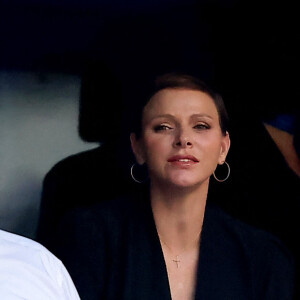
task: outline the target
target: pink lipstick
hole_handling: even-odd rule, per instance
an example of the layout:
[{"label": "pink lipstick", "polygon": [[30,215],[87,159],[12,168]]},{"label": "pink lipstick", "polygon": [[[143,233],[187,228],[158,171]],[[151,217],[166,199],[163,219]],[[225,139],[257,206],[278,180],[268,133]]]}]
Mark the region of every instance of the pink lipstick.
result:
[{"label": "pink lipstick", "polygon": [[167,161],[178,166],[190,166],[195,164],[199,162],[199,160],[193,156],[191,155],[177,155],[170,157]]}]

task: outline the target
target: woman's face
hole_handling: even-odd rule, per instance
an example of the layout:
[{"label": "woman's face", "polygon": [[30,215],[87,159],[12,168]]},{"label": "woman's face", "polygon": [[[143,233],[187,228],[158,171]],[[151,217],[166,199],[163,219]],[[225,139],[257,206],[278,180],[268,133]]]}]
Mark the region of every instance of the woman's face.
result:
[{"label": "woman's face", "polygon": [[142,136],[138,141],[133,133],[131,137],[132,147],[137,159],[140,164],[146,163],[148,167],[150,179],[152,184],[169,184],[182,187],[189,187],[197,185],[209,180],[210,176],[216,168],[218,163],[220,164],[224,162],[230,145],[229,135],[224,136],[221,131],[217,109],[213,100],[208,94],[199,91],[184,89],[165,89],[156,93],[147,104],[144,109],[142,121]]}]

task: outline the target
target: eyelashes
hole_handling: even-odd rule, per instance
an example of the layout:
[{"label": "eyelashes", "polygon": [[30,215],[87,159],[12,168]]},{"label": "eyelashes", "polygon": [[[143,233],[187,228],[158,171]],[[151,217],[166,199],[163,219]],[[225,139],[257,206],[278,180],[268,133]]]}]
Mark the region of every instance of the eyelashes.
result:
[{"label": "eyelashes", "polygon": [[[161,124],[154,126],[154,132],[166,131],[171,130],[175,128],[175,126],[173,126],[166,124]],[[206,130],[211,128],[211,126],[209,124],[205,123],[199,123],[195,125],[194,124],[193,128],[198,131]]]},{"label": "eyelashes", "polygon": [[157,125],[154,127],[154,131],[156,132],[170,130],[174,128],[169,125],[163,124],[159,124],[161,125]]},{"label": "eyelashes", "polygon": [[210,129],[211,127],[209,124],[205,123],[200,123],[196,125],[192,128],[199,130],[203,130]]}]

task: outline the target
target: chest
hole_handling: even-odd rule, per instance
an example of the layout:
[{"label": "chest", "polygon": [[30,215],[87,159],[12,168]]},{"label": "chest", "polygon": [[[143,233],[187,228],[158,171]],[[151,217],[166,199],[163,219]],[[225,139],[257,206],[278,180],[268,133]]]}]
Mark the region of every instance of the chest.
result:
[{"label": "chest", "polygon": [[[143,219],[139,218],[136,222],[134,217],[127,223],[122,224],[122,234],[113,237],[113,233],[106,235],[105,243],[97,243],[91,263],[87,269],[88,273],[93,275],[94,285],[98,290],[99,299],[141,299],[145,300],[160,299],[168,300],[221,299],[251,299],[251,285],[252,278],[249,272],[249,262],[245,255],[236,244],[232,245],[229,241],[224,242],[223,231],[213,228],[208,232],[204,230],[202,237],[199,256],[199,247],[190,253],[176,256],[166,253],[160,243],[153,221],[149,222],[143,214]],[[80,281],[86,277],[80,273]],[[90,289],[90,281],[86,288]],[[103,238],[104,234],[96,235]],[[103,258],[98,264],[99,257]],[[109,246],[103,248],[103,244]],[[96,246],[91,244],[92,248]]]},{"label": "chest", "polygon": [[163,246],[163,253],[166,266],[169,284],[172,300],[191,300],[195,298],[196,282],[199,252],[197,248],[191,251],[186,252],[175,256],[168,252]]}]

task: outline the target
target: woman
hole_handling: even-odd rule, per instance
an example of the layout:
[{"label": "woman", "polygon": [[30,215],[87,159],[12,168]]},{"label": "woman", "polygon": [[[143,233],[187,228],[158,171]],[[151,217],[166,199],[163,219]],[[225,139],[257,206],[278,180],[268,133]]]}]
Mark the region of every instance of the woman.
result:
[{"label": "woman", "polygon": [[[249,227],[234,220],[216,208],[206,205],[210,178],[212,174],[219,180],[214,173],[218,165],[230,166],[225,162],[230,145],[230,140],[227,128],[227,115],[222,99],[199,80],[190,76],[178,74],[167,74],[158,78],[150,96],[142,112],[140,125],[131,136],[132,149],[139,165],[146,165],[150,183],[146,191],[134,197],[101,203],[90,211],[80,212],[71,216],[62,227],[67,230],[68,236],[62,233],[61,247],[56,252],[70,271],[82,299],[240,299],[292,299],[292,263],[289,255],[278,240],[267,234]],[[135,166],[131,171],[133,178],[138,181]]]}]

